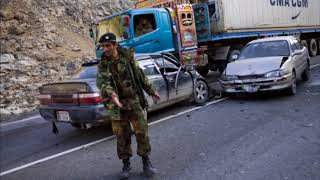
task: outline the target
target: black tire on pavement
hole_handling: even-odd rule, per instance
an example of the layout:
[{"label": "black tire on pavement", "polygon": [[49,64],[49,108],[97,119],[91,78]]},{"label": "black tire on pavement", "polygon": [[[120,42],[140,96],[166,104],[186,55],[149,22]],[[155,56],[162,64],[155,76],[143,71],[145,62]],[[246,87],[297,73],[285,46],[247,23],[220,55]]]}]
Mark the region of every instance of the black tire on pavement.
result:
[{"label": "black tire on pavement", "polygon": [[295,70],[294,72],[293,70],[292,75],[291,86],[287,89],[285,91],[286,95],[292,96],[296,94],[297,88],[297,82]]},{"label": "black tire on pavement", "polygon": [[302,80],[306,82],[307,81],[310,79],[310,64],[308,60],[308,64],[306,68],[302,74],[301,76]]},{"label": "black tire on pavement", "polygon": [[205,104],[207,101],[209,97],[209,89],[207,85],[204,81],[200,80],[198,80],[195,85],[194,89],[193,100],[197,105],[205,105]]},{"label": "black tire on pavement", "polygon": [[320,55],[320,38],[318,41],[318,55]]},{"label": "black tire on pavement", "polygon": [[309,42],[309,53],[311,57],[313,57],[317,55],[318,51],[318,47],[317,43],[315,39],[311,39]]}]

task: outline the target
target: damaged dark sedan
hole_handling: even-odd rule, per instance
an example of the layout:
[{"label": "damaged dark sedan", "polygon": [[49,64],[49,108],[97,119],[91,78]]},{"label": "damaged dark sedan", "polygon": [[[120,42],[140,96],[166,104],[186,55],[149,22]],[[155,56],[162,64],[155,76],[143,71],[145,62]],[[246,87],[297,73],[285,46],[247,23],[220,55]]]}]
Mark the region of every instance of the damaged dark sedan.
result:
[{"label": "damaged dark sedan", "polygon": [[[100,61],[93,61],[83,65],[83,68],[77,76],[70,80],[57,83],[52,83],[44,85],[40,88],[40,113],[43,118],[49,121],[69,123],[76,128],[86,128],[103,123],[109,123],[108,112],[103,104],[103,100],[100,95],[100,92],[96,85],[97,65]],[[148,78],[160,95],[160,101],[156,103],[145,92],[145,96],[148,102],[148,112],[166,107],[175,103],[191,99],[197,104],[205,104],[209,97],[209,89],[205,80],[201,75],[197,73],[193,66],[184,66],[173,56],[169,54],[141,54],[136,56],[139,65]]]},{"label": "damaged dark sedan", "polygon": [[280,90],[285,92],[289,95],[294,95],[297,90],[297,79],[301,79],[304,81],[308,81],[310,74],[310,59],[307,48],[302,46],[295,37],[287,37],[278,37],[266,38],[252,41],[245,46],[242,50],[239,57],[234,56],[233,58],[235,61],[228,64],[223,74],[219,80],[224,92],[227,93],[254,93],[264,91],[271,91]]}]

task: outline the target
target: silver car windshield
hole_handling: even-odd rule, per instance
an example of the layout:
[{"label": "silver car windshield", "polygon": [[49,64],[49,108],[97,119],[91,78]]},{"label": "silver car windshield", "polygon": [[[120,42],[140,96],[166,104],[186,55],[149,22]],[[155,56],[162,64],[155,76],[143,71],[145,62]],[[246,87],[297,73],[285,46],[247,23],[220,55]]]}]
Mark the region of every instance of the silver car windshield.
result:
[{"label": "silver car windshield", "polygon": [[289,56],[290,54],[289,46],[287,42],[288,41],[282,40],[280,41],[274,41],[262,42],[250,44],[243,48],[240,55],[239,60],[244,59],[261,57],[280,56]]}]

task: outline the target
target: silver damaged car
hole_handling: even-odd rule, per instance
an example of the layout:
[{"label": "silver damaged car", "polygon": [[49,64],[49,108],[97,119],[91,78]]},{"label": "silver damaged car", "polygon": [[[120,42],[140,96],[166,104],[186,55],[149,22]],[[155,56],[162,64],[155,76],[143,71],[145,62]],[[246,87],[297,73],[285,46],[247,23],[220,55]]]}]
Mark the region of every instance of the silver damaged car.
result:
[{"label": "silver damaged car", "polygon": [[308,81],[310,76],[310,59],[307,48],[303,46],[301,46],[297,39],[293,37],[274,37],[270,38],[267,38],[251,41],[243,48],[239,56],[233,56],[234,62],[229,63],[226,68],[219,81],[225,93],[253,93],[263,91],[283,90],[289,95],[294,95],[296,91],[297,78],[301,77],[303,81]]}]

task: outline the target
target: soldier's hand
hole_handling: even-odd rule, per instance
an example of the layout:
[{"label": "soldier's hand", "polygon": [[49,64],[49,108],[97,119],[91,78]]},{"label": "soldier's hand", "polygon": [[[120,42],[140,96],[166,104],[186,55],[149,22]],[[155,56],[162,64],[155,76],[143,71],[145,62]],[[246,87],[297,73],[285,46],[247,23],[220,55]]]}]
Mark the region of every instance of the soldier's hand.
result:
[{"label": "soldier's hand", "polygon": [[160,96],[158,92],[155,92],[154,96],[153,94],[152,96],[153,100],[157,102],[161,101],[160,100]]},{"label": "soldier's hand", "polygon": [[119,100],[116,94],[114,92],[111,97],[114,103],[120,108],[124,107],[123,106],[121,102]]}]

